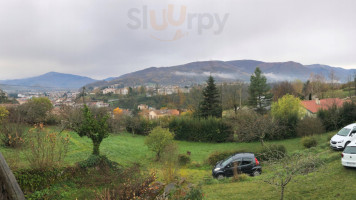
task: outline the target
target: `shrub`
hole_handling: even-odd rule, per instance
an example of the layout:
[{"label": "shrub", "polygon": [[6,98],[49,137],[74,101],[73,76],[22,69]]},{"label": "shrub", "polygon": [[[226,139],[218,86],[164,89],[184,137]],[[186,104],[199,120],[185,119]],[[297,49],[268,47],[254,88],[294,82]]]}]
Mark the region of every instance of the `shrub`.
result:
[{"label": "shrub", "polygon": [[257,160],[263,161],[274,160],[278,160],[282,158],[286,155],[286,149],[284,145],[270,144],[268,145],[264,145],[261,150],[256,156],[259,159]]},{"label": "shrub", "polygon": [[97,192],[96,199],[107,200],[115,200],[120,199],[120,200],[143,199],[154,199],[161,190],[163,186],[155,183],[156,177],[155,173],[148,173],[140,169],[139,165],[136,164],[128,168],[121,172],[117,176],[119,177],[109,177],[112,179],[116,179],[120,180],[120,183],[112,184],[107,188],[99,192]]},{"label": "shrub", "polygon": [[190,156],[189,156],[185,154],[179,154],[178,157],[178,161],[179,165],[184,166],[190,163],[191,161],[191,160]]},{"label": "shrub", "polygon": [[312,137],[303,137],[301,141],[302,145],[307,148],[309,148],[317,146],[317,142],[316,138]]},{"label": "shrub", "polygon": [[340,109],[340,125],[342,125],[338,128],[340,128],[347,125],[355,122],[356,116],[356,103],[352,102],[345,102],[341,108]]},{"label": "shrub", "polygon": [[36,127],[29,130],[28,137],[28,143],[30,151],[25,154],[28,161],[29,161],[31,168],[46,168],[53,167],[61,165],[68,151],[69,141],[69,136],[62,136],[57,132],[51,132],[47,129],[44,128],[42,124]]},{"label": "shrub", "polygon": [[149,149],[156,153],[156,157],[158,161],[159,160],[164,149],[168,146],[172,144],[173,142],[174,135],[167,129],[164,129],[160,127],[155,127],[151,132],[146,138],[145,140],[145,144],[147,145]]},{"label": "shrub", "polygon": [[24,120],[29,124],[42,123],[46,121],[47,116],[51,110],[52,110],[53,106],[51,102],[48,98],[44,97],[41,97],[37,98],[33,98],[28,101],[28,102],[23,104],[19,106],[19,110],[22,115],[24,116]]},{"label": "shrub", "polygon": [[40,168],[34,169],[22,169],[14,171],[14,175],[21,188],[25,194],[28,193],[41,190],[42,189],[47,188],[53,184],[54,184],[59,181],[63,181],[71,177],[76,170],[74,168],[68,167],[66,168],[49,168],[43,169],[45,168],[39,169]]},{"label": "shrub", "polygon": [[151,131],[153,129],[158,126],[158,121],[156,120],[149,120],[144,118],[138,117],[133,117],[127,116],[124,121],[125,121],[126,130],[130,133],[136,134],[139,135],[148,135]]},{"label": "shrub", "polygon": [[182,117],[179,117],[172,119],[169,125],[169,130],[175,133],[175,139],[180,140],[192,141],[211,142],[226,142],[233,134],[231,126],[221,120],[221,119],[213,117],[204,118]]},{"label": "shrub", "polygon": [[340,110],[338,109],[336,105],[333,105],[327,110],[322,109],[317,111],[317,116],[322,122],[327,132],[328,131],[332,131],[342,127],[341,120]]},{"label": "shrub", "polygon": [[163,181],[164,180],[166,184],[168,184],[173,182],[177,179],[179,170],[178,153],[178,146],[174,143],[172,143],[165,147],[163,152],[161,162],[162,166],[161,170],[162,172]]},{"label": "shrub", "polygon": [[87,169],[85,168],[99,167],[103,168],[104,167],[116,168],[118,165],[118,163],[112,161],[107,158],[106,156],[102,155],[95,155],[91,154],[88,159],[85,160],[78,163],[78,165],[80,168]]},{"label": "shrub", "polygon": [[19,147],[24,144],[24,138],[25,126],[19,123],[5,123],[1,125],[0,132],[1,136],[1,140],[5,146],[14,148]]},{"label": "shrub", "polygon": [[280,135],[280,129],[277,122],[273,120],[270,115],[262,115],[254,111],[250,110],[242,110],[238,111],[236,115],[229,118],[230,123],[234,125],[234,130],[236,130],[237,136],[237,140],[242,142],[261,141],[262,144],[264,139],[278,139],[283,138],[283,135]]},{"label": "shrub", "polygon": [[189,192],[184,196],[183,200],[202,200],[203,198],[203,192],[201,187],[199,186],[195,187],[190,188]]},{"label": "shrub", "polygon": [[319,118],[307,117],[303,118],[305,119],[300,120],[297,124],[297,135],[301,137],[314,135],[315,134],[320,134],[325,132],[325,128],[324,128],[323,124]]},{"label": "shrub", "polygon": [[9,113],[9,112],[5,107],[1,106],[0,107],[0,124],[8,117]]},{"label": "shrub", "polygon": [[244,150],[234,150],[230,151],[216,152],[214,152],[208,156],[207,163],[212,166],[215,166],[217,162],[225,159],[237,153],[242,153],[247,151]]},{"label": "shrub", "polygon": [[276,102],[272,103],[271,112],[272,115],[274,119],[278,120],[279,124],[284,127],[284,138],[295,137],[296,135],[296,126],[298,121],[300,117],[304,115],[304,111],[301,106],[300,99],[292,95],[286,94],[288,95],[285,95]]}]

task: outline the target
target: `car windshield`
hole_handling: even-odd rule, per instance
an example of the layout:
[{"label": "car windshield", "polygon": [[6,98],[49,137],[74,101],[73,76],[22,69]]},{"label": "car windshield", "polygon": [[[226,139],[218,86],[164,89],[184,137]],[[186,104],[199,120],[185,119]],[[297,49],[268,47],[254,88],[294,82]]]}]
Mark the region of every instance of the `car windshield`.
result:
[{"label": "car windshield", "polygon": [[229,158],[224,161],[223,161],[221,165],[224,167],[230,163],[233,159],[233,156]]},{"label": "car windshield", "polygon": [[344,150],[343,154],[344,153],[349,154],[356,154],[356,146],[347,146]]},{"label": "car windshield", "polygon": [[336,134],[342,136],[347,136],[351,129],[345,128],[342,129]]}]

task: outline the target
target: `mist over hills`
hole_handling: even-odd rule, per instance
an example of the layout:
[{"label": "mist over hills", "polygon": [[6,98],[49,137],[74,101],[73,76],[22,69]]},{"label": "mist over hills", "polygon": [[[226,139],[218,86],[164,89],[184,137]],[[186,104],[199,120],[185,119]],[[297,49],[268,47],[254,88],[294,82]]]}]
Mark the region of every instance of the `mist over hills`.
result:
[{"label": "mist over hills", "polygon": [[152,67],[130,73],[117,77],[110,77],[103,80],[96,80],[88,77],[54,72],[50,72],[42,75],[23,79],[5,80],[0,81],[0,89],[7,91],[29,90],[34,91],[69,90],[77,90],[84,86],[90,89],[96,87],[106,87],[110,85],[117,84],[122,87],[129,86],[154,84],[165,85],[170,85],[189,86],[204,83],[209,75],[213,76],[217,82],[231,82],[240,81],[249,82],[250,76],[258,66],[267,78],[269,82],[275,82],[287,80],[291,81],[297,79],[305,81],[309,78],[311,73],[318,74],[322,74],[327,80],[330,71],[334,71],[336,76],[340,82],[347,82],[348,76],[352,76],[356,73],[356,69],[346,69],[319,64],[307,65],[303,65],[299,63],[291,61],[285,62],[265,62],[253,60],[244,60],[222,61],[215,61],[202,61],[173,66],[163,67]]},{"label": "mist over hills", "polygon": [[267,78],[269,82],[274,82],[287,80],[291,81],[297,79],[305,81],[310,77],[311,73],[318,74],[322,74],[327,79],[330,72],[333,70],[340,82],[346,82],[348,75],[353,75],[356,71],[355,69],[346,69],[324,65],[317,64],[309,65],[303,65],[299,63],[291,61],[285,62],[265,62],[253,60],[236,60],[232,61],[207,61],[193,62],[181,65],[166,67],[152,67],[130,73],[105,81],[95,82],[87,85],[87,87],[104,87],[109,85],[118,84],[122,86],[129,86],[153,84],[166,85],[174,85],[185,86],[204,83],[209,75],[211,75],[215,78],[217,82],[233,82],[238,80],[248,82],[256,67],[259,67]]}]

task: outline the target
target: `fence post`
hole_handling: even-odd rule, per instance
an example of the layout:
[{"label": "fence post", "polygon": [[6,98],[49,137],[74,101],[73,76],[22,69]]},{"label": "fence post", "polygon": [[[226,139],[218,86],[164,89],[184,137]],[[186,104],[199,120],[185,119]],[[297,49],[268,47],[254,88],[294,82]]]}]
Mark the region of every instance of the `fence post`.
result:
[{"label": "fence post", "polygon": [[0,199],[9,200],[25,200],[25,199],[24,195],[15,178],[13,174],[5,160],[3,156],[0,151]]}]

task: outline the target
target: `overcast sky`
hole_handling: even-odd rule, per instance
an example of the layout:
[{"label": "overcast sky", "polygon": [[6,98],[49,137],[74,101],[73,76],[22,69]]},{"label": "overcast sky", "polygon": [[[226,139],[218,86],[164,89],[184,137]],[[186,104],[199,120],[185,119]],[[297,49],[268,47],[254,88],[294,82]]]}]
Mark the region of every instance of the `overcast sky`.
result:
[{"label": "overcast sky", "polygon": [[[52,71],[88,76],[97,79],[116,76],[153,66],[169,66],[204,60],[227,60],[252,59],[271,62],[294,61],[304,64],[324,64],[347,68],[356,68],[356,0],[262,0],[193,0],[181,1],[157,0],[153,1],[119,0],[1,0],[0,5],[0,80],[28,77]],[[173,7],[173,12],[168,11]]]}]

